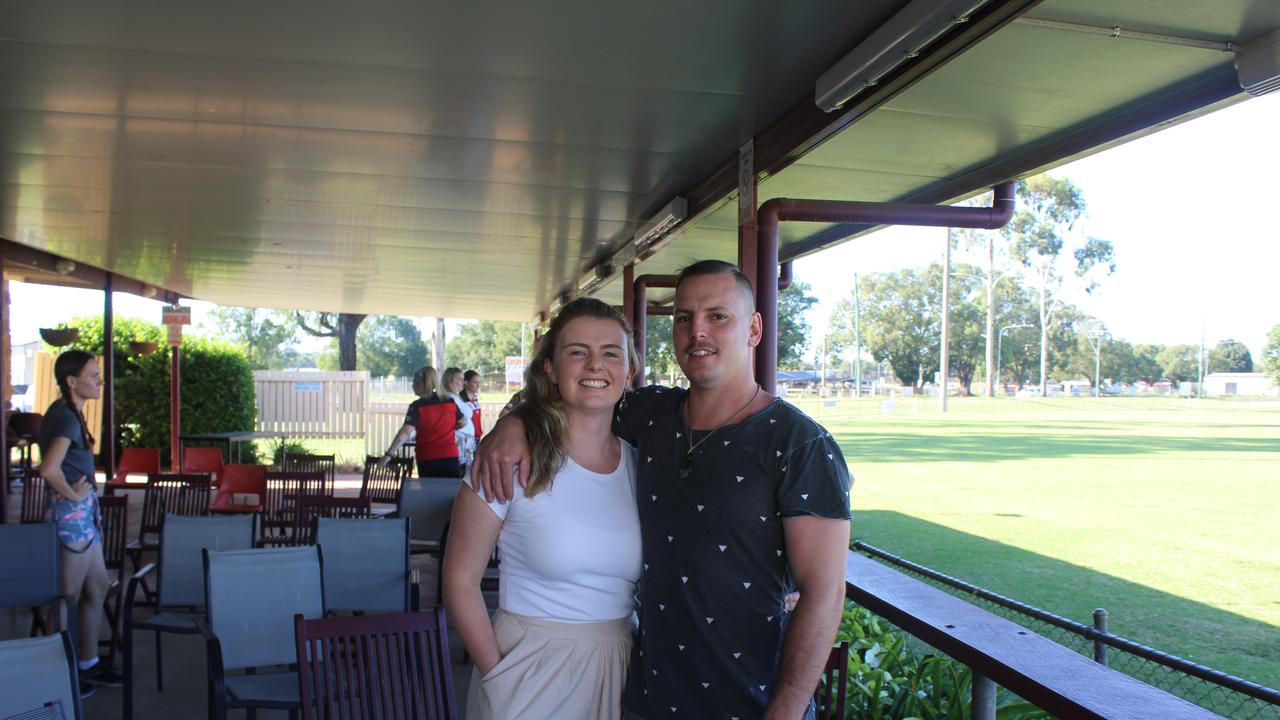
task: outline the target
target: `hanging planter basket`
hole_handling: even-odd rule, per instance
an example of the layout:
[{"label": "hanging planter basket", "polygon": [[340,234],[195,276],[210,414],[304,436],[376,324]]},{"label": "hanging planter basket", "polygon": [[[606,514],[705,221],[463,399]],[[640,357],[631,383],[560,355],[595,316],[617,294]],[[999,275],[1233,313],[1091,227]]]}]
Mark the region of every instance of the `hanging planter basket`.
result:
[{"label": "hanging planter basket", "polygon": [[80,333],[78,329],[74,328],[41,328],[39,331],[40,335],[45,342],[54,347],[62,347],[70,344],[79,339]]},{"label": "hanging planter basket", "polygon": [[128,342],[128,348],[131,354],[142,356],[152,354],[157,350],[159,346],[157,342],[133,341]]}]

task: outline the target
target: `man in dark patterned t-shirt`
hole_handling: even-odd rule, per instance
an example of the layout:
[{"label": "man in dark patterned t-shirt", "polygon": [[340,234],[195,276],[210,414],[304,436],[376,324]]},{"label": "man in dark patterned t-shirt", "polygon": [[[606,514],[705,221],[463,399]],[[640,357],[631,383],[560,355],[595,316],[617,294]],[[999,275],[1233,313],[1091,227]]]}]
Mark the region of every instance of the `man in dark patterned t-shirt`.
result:
[{"label": "man in dark patterned t-shirt", "polygon": [[[843,571],[849,531],[849,475],[840,450],[825,429],[787,403],[764,392],[754,381],[750,352],[760,340],[760,325],[749,283],[734,265],[706,260],[686,268],[678,280],[673,332],[678,361],[690,381],[691,389],[650,387],[623,397],[616,414],[614,432],[639,450],[637,496],[641,522],[644,568],[638,592],[640,627],[628,684],[627,709],[633,718],[679,717],[800,718],[810,713],[810,698],[833,639],[843,603]],[[524,450],[493,442],[477,460],[477,472],[509,478],[502,461],[518,460]],[[801,598],[790,616],[783,609],[784,595],[798,588]],[[490,489],[496,496],[510,491],[493,483]]]}]

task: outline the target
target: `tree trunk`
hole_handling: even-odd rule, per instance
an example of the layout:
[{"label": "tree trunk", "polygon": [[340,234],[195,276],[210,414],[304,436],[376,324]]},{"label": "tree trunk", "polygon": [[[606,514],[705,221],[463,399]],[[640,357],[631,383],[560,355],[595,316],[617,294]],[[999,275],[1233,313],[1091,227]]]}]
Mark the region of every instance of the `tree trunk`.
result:
[{"label": "tree trunk", "polygon": [[446,344],[445,331],[445,322],[443,317],[436,317],[436,329],[434,337],[434,362],[438,372],[442,377],[445,367],[445,348]]},{"label": "tree trunk", "polygon": [[994,271],[994,233],[987,233],[987,276],[986,290],[987,296],[985,350],[985,370],[987,382],[986,397],[995,397],[995,385],[999,382],[999,378],[994,376],[993,372],[995,363],[994,356],[995,344],[997,340],[995,336],[995,287],[996,279]]},{"label": "tree trunk", "polygon": [[343,371],[355,371],[357,366],[357,333],[360,325],[367,316],[363,314],[356,314],[343,313],[339,314],[337,336],[339,347],[339,369]]}]

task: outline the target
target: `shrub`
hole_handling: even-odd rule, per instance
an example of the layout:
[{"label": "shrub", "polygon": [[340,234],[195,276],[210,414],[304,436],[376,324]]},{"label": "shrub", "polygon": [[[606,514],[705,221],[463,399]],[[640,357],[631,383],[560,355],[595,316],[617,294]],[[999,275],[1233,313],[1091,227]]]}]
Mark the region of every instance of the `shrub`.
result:
[{"label": "shrub", "polygon": [[[847,717],[875,720],[898,718],[946,719],[967,720],[970,716],[972,672],[967,666],[946,656],[938,655],[862,607],[847,601],[835,642],[846,641],[850,643],[848,706]],[[1001,720],[1048,720],[1051,716],[1002,688],[997,696],[997,717]]]},{"label": "shrub", "polygon": [[[193,434],[253,430],[255,416],[255,396],[252,372],[243,351],[225,342],[200,338],[185,339],[181,348],[181,434]],[[169,451],[169,411],[170,351],[166,350],[136,359],[136,372],[118,373],[116,384],[116,405],[121,447],[159,447],[167,464]]]}]

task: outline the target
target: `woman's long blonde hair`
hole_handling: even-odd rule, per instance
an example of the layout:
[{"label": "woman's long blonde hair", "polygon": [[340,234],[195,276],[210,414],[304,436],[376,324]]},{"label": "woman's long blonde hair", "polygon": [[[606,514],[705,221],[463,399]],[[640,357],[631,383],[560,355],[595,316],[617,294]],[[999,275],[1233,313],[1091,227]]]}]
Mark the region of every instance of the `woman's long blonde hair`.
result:
[{"label": "woman's long blonde hair", "polygon": [[414,373],[412,380],[414,385],[418,386],[421,391],[418,393],[420,398],[428,398],[436,393],[437,381],[437,372],[435,368],[431,366],[423,366]]},{"label": "woman's long blonde hair", "polygon": [[450,367],[445,369],[440,381],[439,387],[437,389],[437,395],[442,401],[447,400],[451,400],[450,389],[453,379],[463,375],[462,369],[455,367]]},{"label": "woman's long blonde hair", "polygon": [[582,317],[592,317],[614,320],[623,329],[626,339],[626,356],[630,373],[638,372],[639,362],[630,325],[622,314],[608,304],[595,298],[583,297],[574,300],[564,306],[551,323],[547,333],[540,338],[535,354],[526,371],[522,403],[512,411],[522,420],[532,462],[529,481],[524,491],[527,498],[551,487],[554,478],[565,462],[565,436],[568,425],[568,418],[557,386],[552,382],[545,369],[548,359],[553,363],[558,338],[566,325],[572,320]]}]

